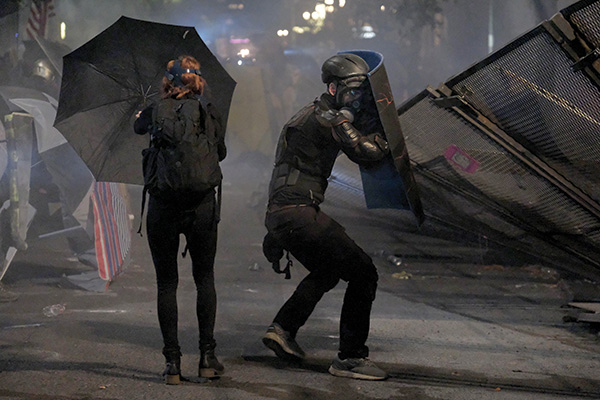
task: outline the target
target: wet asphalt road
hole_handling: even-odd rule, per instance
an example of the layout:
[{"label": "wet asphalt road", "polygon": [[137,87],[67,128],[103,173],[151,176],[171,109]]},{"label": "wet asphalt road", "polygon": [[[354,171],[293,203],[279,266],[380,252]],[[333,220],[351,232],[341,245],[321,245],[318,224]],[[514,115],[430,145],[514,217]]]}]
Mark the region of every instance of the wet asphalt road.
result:
[{"label": "wet asphalt road", "polygon": [[[373,309],[370,339],[371,358],[390,373],[389,381],[369,382],[332,377],[326,371],[337,348],[339,314],[345,286],[343,282],[325,296],[297,338],[307,353],[307,361],[294,365],[277,360],[259,340],[281,304],[288,298],[306,271],[296,262],[289,281],[274,273],[261,255],[264,204],[262,194],[265,173],[250,166],[226,163],[223,212],[216,270],[218,309],[216,332],[217,354],[227,369],[223,378],[208,382],[191,382],[178,386],[165,386],[159,376],[163,366],[160,335],[155,310],[154,275],[145,238],[134,234],[131,258],[127,268],[103,294],[84,290],[70,283],[65,276],[89,272],[89,268],[70,260],[67,248],[61,237],[32,241],[29,251],[18,254],[3,282],[21,296],[17,302],[0,304],[0,399],[229,399],[545,399],[600,398],[600,341],[597,328],[588,324],[563,322],[563,317],[574,311],[563,306],[578,296],[600,297],[598,285],[589,279],[565,274],[553,267],[531,262],[512,266],[476,262],[485,248],[459,245],[451,239],[425,237],[414,230],[405,214],[365,210],[357,201],[332,201],[322,208],[346,226],[349,234],[373,256],[380,273],[379,291]],[[188,258],[180,266],[179,312],[183,375],[194,377],[197,366],[194,290]],[[131,190],[135,229],[139,221],[139,191]],[[44,308],[61,304],[65,309],[54,316],[45,315]],[[392,253],[404,255],[397,266],[386,259]],[[473,256],[448,260],[447,252]],[[329,198],[336,199],[336,188],[332,185]]]}]

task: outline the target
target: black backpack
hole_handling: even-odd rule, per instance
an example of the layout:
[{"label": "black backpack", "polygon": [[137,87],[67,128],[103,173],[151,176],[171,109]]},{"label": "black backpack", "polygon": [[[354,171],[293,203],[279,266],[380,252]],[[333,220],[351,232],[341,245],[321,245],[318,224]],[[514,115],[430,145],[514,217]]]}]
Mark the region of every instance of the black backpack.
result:
[{"label": "black backpack", "polygon": [[190,192],[205,192],[219,185],[222,179],[221,169],[219,163],[218,143],[223,140],[221,129],[217,117],[210,112],[212,105],[208,104],[204,98],[199,96],[194,98],[182,99],[164,98],[156,104],[153,111],[151,144],[149,148],[143,150],[144,189],[151,194],[172,195]]}]

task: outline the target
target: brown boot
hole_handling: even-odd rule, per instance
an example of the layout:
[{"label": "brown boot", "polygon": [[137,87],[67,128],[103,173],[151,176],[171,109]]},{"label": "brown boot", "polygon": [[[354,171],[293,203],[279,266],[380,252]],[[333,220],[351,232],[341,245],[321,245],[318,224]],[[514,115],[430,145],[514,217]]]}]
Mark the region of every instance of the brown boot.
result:
[{"label": "brown boot", "polygon": [[200,358],[199,365],[198,376],[204,378],[217,378],[224,373],[224,367],[218,360],[215,354],[215,344],[209,344],[207,345],[202,345],[200,348]]}]

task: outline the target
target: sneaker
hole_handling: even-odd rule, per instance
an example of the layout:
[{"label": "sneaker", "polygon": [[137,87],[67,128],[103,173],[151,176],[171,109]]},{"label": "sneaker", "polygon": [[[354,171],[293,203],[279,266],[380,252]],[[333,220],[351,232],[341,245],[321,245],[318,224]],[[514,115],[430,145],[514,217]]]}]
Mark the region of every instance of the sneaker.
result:
[{"label": "sneaker", "polygon": [[274,351],[279,358],[286,360],[303,360],[305,357],[305,353],[296,342],[295,339],[290,336],[289,332],[285,331],[279,324],[275,323],[268,327],[266,334],[263,336],[262,340],[266,347]]},{"label": "sneaker", "polygon": [[330,374],[340,377],[345,377],[357,379],[372,380],[384,380],[388,378],[387,373],[378,367],[377,367],[375,363],[367,358],[350,358],[342,360],[337,355],[328,370]]},{"label": "sneaker", "polygon": [[180,360],[172,360],[166,362],[165,370],[163,371],[162,376],[164,377],[166,385],[176,385],[180,384],[182,380],[180,366]]}]

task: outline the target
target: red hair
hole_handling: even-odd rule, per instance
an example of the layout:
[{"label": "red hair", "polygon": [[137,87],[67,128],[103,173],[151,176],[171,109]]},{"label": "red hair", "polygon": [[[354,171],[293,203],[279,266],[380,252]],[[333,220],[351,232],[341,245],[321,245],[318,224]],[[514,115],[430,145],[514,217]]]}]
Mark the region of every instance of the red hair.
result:
[{"label": "red hair", "polygon": [[[181,75],[181,80],[184,85],[183,87],[176,86],[173,82],[166,77],[163,77],[162,84],[162,98],[168,98],[173,97],[179,99],[189,95],[202,95],[206,81],[200,76],[193,73],[185,73]],[[178,58],[183,69],[196,69],[200,70],[200,63],[192,56],[183,55]],[[170,60],[167,65],[167,71],[171,69],[177,60]]]}]

